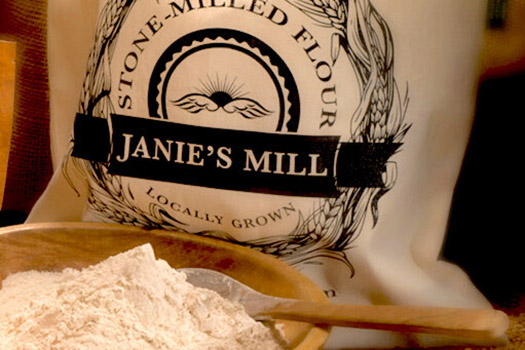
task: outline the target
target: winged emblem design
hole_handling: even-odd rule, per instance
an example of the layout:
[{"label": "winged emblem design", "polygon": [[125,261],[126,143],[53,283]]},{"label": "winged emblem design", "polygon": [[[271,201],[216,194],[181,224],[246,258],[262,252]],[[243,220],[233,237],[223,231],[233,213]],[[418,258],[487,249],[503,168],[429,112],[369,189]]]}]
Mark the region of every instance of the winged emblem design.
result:
[{"label": "winged emblem design", "polygon": [[272,114],[273,112],[269,110],[253,99],[240,97],[235,98],[226,92],[219,91],[213,93],[209,96],[203,93],[192,93],[170,102],[174,105],[194,114],[198,113],[204,110],[214,112],[221,109],[229,114],[239,113],[243,117],[249,119],[253,119],[267,116]]}]

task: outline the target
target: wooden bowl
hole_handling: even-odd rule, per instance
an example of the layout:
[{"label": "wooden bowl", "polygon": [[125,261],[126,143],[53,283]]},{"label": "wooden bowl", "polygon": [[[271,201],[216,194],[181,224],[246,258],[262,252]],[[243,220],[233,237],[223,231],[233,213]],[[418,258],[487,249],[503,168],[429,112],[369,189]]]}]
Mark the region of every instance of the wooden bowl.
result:
[{"label": "wooden bowl", "polygon": [[[151,243],[157,257],[166,260],[173,268],[188,267],[201,267],[213,269],[227,274],[266,294],[328,303],[326,296],[313,282],[291,267],[275,258],[246,248],[219,240],[196,235],[157,230],[148,230],[120,225],[93,223],[45,223],[20,225],[0,228],[0,282],[10,274],[21,271],[34,270],[59,271],[67,267],[80,268],[95,264],[111,256],[146,243]],[[279,320],[291,349],[300,350],[322,349],[330,330],[304,323]]]}]

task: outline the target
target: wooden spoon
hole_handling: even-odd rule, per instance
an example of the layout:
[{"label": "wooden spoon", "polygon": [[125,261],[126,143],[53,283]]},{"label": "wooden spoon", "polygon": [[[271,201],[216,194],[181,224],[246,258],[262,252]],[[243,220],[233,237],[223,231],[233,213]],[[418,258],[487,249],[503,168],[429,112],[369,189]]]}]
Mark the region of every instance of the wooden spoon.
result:
[{"label": "wooden spoon", "polygon": [[489,343],[501,343],[509,324],[508,316],[501,311],[489,309],[470,309],[435,307],[388,305],[347,305],[311,302],[270,296],[258,292],[238,281],[226,275],[213,270],[197,268],[183,268],[177,270],[185,272],[187,281],[196,286],[213,290],[228,300],[242,304],[245,308],[248,314],[258,320],[273,319],[290,320],[335,326],[387,330],[391,331],[434,334],[470,338]]}]

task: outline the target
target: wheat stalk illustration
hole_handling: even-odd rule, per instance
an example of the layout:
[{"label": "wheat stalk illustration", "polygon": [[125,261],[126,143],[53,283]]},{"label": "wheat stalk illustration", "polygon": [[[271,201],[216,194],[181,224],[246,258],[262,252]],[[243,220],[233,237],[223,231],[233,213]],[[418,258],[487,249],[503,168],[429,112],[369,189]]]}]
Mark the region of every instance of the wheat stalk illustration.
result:
[{"label": "wheat stalk illustration", "polygon": [[119,31],[136,0],[116,0],[106,2],[100,12],[97,23],[95,35],[87,64],[87,72],[83,84],[78,109],[79,113],[101,117],[108,118],[110,113],[114,111],[108,96],[111,90],[110,67],[111,58]]},{"label": "wheat stalk illustration", "polygon": [[[350,142],[377,143],[400,142],[410,127],[403,122],[408,100],[401,102],[398,88],[393,76],[393,40],[387,24],[368,0],[356,0],[351,2],[332,0],[288,0],[288,2],[303,12],[320,26],[332,29],[331,56],[334,64],[338,60],[341,50],[345,52],[355,70],[361,92],[361,99],[358,107],[354,113],[346,141]],[[253,246],[287,260],[293,264],[314,260],[321,257],[336,259],[346,264],[354,275],[354,270],[345,252],[349,249],[361,231],[369,208],[372,213],[374,226],[378,219],[378,201],[390,188],[395,181],[396,168],[394,163],[389,163],[386,175],[387,181],[382,188],[341,188],[338,197],[325,200],[298,228],[294,234],[279,237],[281,241],[274,242],[275,238],[249,242]]]},{"label": "wheat stalk illustration", "polygon": [[[185,224],[172,216],[161,206],[152,203],[146,211],[133,204],[134,196],[130,189],[123,187],[121,177],[108,174],[106,164],[89,161],[67,156],[63,169],[63,174],[75,190],[78,186],[74,184],[86,178],[90,180],[88,198],[88,206],[103,219],[124,224],[154,228],[175,229],[183,232]],[[138,0],[115,0],[106,2],[100,12],[93,41],[94,43],[88,58],[86,75],[83,82],[78,108],[78,113],[108,119],[114,108],[109,95],[111,88],[111,74],[110,65],[116,41],[121,28],[134,4]],[[72,139],[69,149],[69,155],[71,155],[74,143]]]}]

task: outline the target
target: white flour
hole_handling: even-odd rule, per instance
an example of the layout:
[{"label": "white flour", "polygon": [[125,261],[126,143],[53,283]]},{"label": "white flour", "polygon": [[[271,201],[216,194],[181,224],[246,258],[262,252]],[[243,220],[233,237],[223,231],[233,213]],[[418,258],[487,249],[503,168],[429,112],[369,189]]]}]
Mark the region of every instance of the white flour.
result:
[{"label": "white flour", "polygon": [[11,275],[4,281],[0,294],[0,349],[5,350],[150,350],[276,350],[281,349],[268,328],[250,318],[239,305],[228,302],[212,291],[194,287],[185,281],[185,275],[174,270],[164,260],[156,260],[151,245],[143,245],[82,270],[68,269],[60,273],[30,271]]}]

